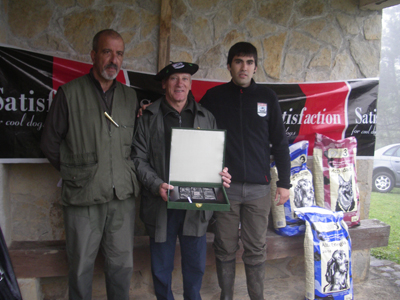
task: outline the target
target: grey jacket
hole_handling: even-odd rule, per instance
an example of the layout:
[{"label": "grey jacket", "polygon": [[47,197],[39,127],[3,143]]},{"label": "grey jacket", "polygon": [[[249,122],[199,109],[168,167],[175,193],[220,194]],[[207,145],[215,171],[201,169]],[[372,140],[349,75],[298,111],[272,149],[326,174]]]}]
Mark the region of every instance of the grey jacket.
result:
[{"label": "grey jacket", "polygon": [[[135,165],[138,178],[142,185],[140,216],[146,227],[148,233],[150,237],[155,238],[155,242],[165,242],[167,231],[167,203],[163,201],[159,194],[159,187],[162,183],[167,182],[168,175],[165,169],[165,153],[164,122],[162,112],[160,107],[161,101],[165,101],[164,96],[156,101],[145,110],[142,117],[139,118],[135,135],[132,145],[132,159]],[[200,237],[206,233],[208,222],[214,212],[211,211],[188,210],[185,218],[183,230],[183,235]],[[197,103],[195,103],[195,111],[194,128],[205,129],[216,129],[216,121],[212,114],[207,110]]]}]

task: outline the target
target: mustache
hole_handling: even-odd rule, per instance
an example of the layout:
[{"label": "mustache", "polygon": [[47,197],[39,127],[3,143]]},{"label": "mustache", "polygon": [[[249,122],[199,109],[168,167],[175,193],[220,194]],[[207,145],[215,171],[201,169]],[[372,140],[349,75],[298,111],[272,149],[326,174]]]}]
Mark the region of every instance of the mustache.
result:
[{"label": "mustache", "polygon": [[118,66],[117,65],[113,63],[110,63],[106,65],[105,68],[106,69],[111,68],[115,68],[113,69],[118,70]]}]

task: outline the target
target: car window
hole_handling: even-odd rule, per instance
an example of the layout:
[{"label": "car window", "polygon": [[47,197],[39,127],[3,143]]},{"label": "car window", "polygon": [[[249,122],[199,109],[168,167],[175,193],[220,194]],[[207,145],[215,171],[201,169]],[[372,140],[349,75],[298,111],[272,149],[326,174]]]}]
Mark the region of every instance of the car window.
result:
[{"label": "car window", "polygon": [[384,152],[383,155],[388,156],[394,156],[394,153],[397,152],[395,151],[399,149],[398,146],[394,146],[396,147],[393,147]]},{"label": "car window", "polygon": [[397,150],[394,155],[394,156],[399,157],[400,157],[400,147],[398,148],[397,149]]}]

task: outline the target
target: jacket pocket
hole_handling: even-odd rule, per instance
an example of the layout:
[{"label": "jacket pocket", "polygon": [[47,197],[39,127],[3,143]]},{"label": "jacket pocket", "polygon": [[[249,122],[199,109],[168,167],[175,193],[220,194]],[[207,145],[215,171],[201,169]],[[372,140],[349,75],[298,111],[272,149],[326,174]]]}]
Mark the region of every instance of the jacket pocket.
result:
[{"label": "jacket pocket", "polygon": [[120,138],[121,140],[121,144],[124,145],[131,146],[133,138],[134,132],[134,125],[128,124],[130,125],[121,125],[119,129]]},{"label": "jacket pocket", "polygon": [[117,195],[120,199],[124,199],[131,196],[138,197],[140,192],[140,185],[137,179],[136,170],[135,166],[133,162],[130,157],[130,146],[123,146],[123,152],[124,156],[123,161],[121,166],[118,170],[120,173],[119,182],[115,183],[116,186],[118,186]]},{"label": "jacket pocket", "polygon": [[202,210],[202,221],[205,222],[209,222],[209,221],[213,215],[213,211],[208,211],[204,210],[203,212]]},{"label": "jacket pocket", "polygon": [[61,165],[61,174],[63,182],[62,191],[62,199],[64,203],[74,205],[88,205],[93,204],[93,180],[98,167],[97,160],[93,160],[82,163],[77,164],[64,162]]}]

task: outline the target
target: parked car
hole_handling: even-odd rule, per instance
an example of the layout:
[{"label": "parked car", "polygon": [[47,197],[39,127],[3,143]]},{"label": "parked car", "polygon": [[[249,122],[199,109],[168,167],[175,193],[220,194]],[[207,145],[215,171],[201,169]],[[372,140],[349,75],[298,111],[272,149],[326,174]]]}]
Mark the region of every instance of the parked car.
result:
[{"label": "parked car", "polygon": [[396,186],[400,186],[400,144],[392,144],[381,148],[375,151],[373,171],[373,190],[378,192],[385,193],[389,192]]}]

